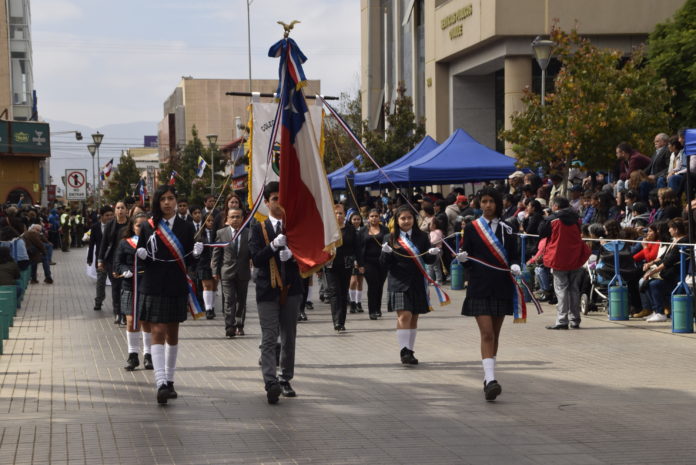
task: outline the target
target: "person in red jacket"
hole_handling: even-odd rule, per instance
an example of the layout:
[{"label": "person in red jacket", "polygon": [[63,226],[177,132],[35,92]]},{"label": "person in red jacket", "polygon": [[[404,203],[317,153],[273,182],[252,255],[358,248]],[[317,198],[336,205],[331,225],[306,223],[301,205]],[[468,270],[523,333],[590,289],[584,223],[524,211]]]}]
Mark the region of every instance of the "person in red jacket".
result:
[{"label": "person in red jacket", "polygon": [[[552,270],[554,286],[557,299],[557,316],[555,325],[547,326],[547,329],[566,330],[570,327],[574,329],[579,329],[581,320],[580,313],[580,283],[584,265],[591,253],[589,248],[582,240],[580,219],[576,212],[571,208],[569,202],[566,198],[557,196],[552,201],[552,213],[539,227],[540,238],[548,238],[543,257],[543,264]],[[569,313],[571,321],[569,325]]]}]

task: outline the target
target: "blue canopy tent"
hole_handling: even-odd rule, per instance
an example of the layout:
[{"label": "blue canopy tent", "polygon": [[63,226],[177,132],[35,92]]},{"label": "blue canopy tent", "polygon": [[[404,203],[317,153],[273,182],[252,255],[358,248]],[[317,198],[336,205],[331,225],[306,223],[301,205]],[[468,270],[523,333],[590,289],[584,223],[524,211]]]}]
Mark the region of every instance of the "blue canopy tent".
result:
[{"label": "blue canopy tent", "polygon": [[387,171],[390,178],[397,184],[427,185],[471,182],[505,178],[516,170],[515,159],[497,152],[479,143],[462,129],[457,129],[449,138],[438,147],[408,165]]},{"label": "blue canopy tent", "polygon": [[[412,150],[398,159],[384,166],[382,170],[387,171],[399,168],[417,160],[428,153],[437,148],[439,144],[427,134]],[[381,184],[390,184],[385,176],[379,169],[355,174],[355,186],[367,186]]]},{"label": "blue canopy tent", "polygon": [[330,173],[327,176],[330,186],[332,190],[345,190],[346,188],[345,178],[351,171],[355,172],[357,169],[354,162],[359,161],[363,158],[359,155],[345,165]]}]

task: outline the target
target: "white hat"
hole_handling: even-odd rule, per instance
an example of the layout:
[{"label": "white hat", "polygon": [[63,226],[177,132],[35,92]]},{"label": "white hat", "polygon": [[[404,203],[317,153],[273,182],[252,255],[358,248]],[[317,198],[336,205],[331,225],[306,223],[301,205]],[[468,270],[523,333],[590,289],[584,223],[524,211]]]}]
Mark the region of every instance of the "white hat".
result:
[{"label": "white hat", "polygon": [[523,172],[518,170],[518,171],[513,172],[508,178],[511,179],[518,177],[524,177],[524,173]]}]

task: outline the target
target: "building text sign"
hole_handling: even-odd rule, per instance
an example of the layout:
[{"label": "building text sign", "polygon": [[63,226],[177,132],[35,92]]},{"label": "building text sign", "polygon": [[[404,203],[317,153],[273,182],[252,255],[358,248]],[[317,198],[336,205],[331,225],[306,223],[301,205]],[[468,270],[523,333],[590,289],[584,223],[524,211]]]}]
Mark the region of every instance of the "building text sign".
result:
[{"label": "building text sign", "polygon": [[450,39],[452,40],[463,35],[463,25],[459,24],[467,18],[473,15],[473,5],[470,4],[446,16],[441,21],[441,28],[443,31],[450,28],[449,33]]}]

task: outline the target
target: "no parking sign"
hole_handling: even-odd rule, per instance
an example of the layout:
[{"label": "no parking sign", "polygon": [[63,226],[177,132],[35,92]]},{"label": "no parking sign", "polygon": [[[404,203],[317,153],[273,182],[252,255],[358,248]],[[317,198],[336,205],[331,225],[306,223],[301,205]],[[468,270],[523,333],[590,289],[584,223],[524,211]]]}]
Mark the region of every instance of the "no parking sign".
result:
[{"label": "no parking sign", "polygon": [[65,176],[66,192],[66,196],[67,200],[86,200],[87,197],[86,180],[87,169],[68,169]]}]

